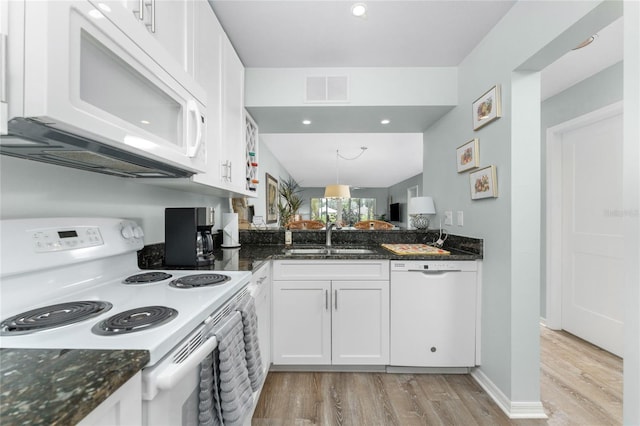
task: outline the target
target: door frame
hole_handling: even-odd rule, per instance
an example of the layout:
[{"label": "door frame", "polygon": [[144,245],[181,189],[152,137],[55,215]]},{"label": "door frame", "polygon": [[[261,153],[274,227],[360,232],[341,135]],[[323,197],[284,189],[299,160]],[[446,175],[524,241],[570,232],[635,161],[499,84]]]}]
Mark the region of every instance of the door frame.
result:
[{"label": "door frame", "polygon": [[612,117],[623,113],[623,101],[619,101],[578,117],[548,128],[546,132],[546,327],[557,330],[562,329],[562,189],[561,185],[562,179],[562,134],[590,123]]}]

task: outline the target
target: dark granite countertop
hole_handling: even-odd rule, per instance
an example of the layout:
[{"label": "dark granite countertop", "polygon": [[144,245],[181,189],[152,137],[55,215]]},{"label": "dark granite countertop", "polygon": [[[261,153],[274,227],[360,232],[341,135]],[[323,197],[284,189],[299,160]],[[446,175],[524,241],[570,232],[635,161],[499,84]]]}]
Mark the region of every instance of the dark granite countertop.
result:
[{"label": "dark granite countertop", "polygon": [[149,360],[149,351],[137,350],[17,349],[0,349],[0,378],[1,382],[0,401],[0,425],[71,425],[80,421],[146,365]]},{"label": "dark granite countertop", "polygon": [[451,255],[398,255],[382,247],[381,243],[420,243],[429,244],[438,239],[439,235],[436,231],[407,231],[349,230],[333,231],[333,247],[369,248],[374,253],[356,254],[319,254],[291,255],[286,253],[286,249],[315,246],[325,246],[325,230],[315,231],[307,230],[293,231],[293,245],[284,246],[284,230],[241,230],[239,234],[241,246],[237,248],[226,249],[218,247],[214,250],[215,260],[212,265],[197,268],[191,267],[180,268],[168,267],[163,264],[164,244],[158,244],[147,246],[139,252],[139,266],[145,269],[171,269],[230,270],[251,271],[258,268],[264,261],[286,259],[338,259],[353,260],[358,259],[449,260],[456,261],[483,259],[483,241],[479,239],[453,235],[449,235],[445,241],[443,249],[450,251]]}]

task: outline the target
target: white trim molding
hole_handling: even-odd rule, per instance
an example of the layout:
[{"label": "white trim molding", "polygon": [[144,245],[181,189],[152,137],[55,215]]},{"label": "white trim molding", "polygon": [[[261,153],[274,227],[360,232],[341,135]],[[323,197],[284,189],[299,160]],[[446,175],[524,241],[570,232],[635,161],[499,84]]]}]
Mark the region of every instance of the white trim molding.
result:
[{"label": "white trim molding", "polygon": [[473,378],[510,419],[548,419],[541,401],[512,402],[480,369],[475,369],[470,373]]}]

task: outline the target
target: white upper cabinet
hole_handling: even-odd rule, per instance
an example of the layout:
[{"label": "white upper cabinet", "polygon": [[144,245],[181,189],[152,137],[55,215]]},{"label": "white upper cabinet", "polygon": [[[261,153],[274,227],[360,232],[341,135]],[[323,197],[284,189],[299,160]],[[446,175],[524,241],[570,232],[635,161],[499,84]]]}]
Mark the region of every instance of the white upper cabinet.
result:
[{"label": "white upper cabinet", "polygon": [[[206,172],[193,177],[194,182],[218,189],[230,195],[240,195],[255,196],[255,191],[248,190],[247,179],[250,171],[255,173],[256,169],[247,167],[249,149],[255,154],[257,150],[257,126],[246,114],[244,108],[244,67],[208,2],[203,0],[192,2],[194,15],[193,26],[194,32],[193,47],[190,51],[189,67],[198,84],[205,89],[208,101],[207,142],[206,140],[207,160]],[[251,131],[247,133],[247,122],[252,124]],[[247,142],[248,135],[251,143]]]},{"label": "white upper cabinet", "polygon": [[189,49],[191,45],[193,36],[193,21],[196,17],[194,11],[198,2],[183,0],[126,0],[125,6],[148,31],[186,71],[190,71],[189,60]]},{"label": "white upper cabinet", "polygon": [[222,137],[220,154],[221,168],[221,178],[224,185],[231,189],[242,192],[246,192],[246,178],[245,153],[246,149],[244,127],[244,67],[228,38],[224,37],[222,42]]},{"label": "white upper cabinet", "polygon": [[220,169],[220,147],[222,135],[221,111],[222,101],[222,43],[226,35],[208,3],[204,1],[195,1],[194,6],[195,18],[193,23],[194,33],[198,35],[193,39],[193,45],[191,63],[192,73],[197,83],[203,87],[207,95],[209,105],[205,146],[206,152],[206,172],[193,176],[193,181],[199,184],[212,187],[218,187],[222,184]]}]

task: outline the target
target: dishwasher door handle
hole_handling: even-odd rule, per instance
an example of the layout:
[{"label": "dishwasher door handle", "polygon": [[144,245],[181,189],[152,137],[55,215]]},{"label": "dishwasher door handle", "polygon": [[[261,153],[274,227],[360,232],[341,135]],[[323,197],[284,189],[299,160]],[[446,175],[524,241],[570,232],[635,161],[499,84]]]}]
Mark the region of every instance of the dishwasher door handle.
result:
[{"label": "dishwasher door handle", "polygon": [[462,272],[462,270],[461,269],[449,270],[432,270],[414,269],[410,269],[405,272],[418,273],[420,273],[432,275],[442,275],[448,273],[453,273]]}]

